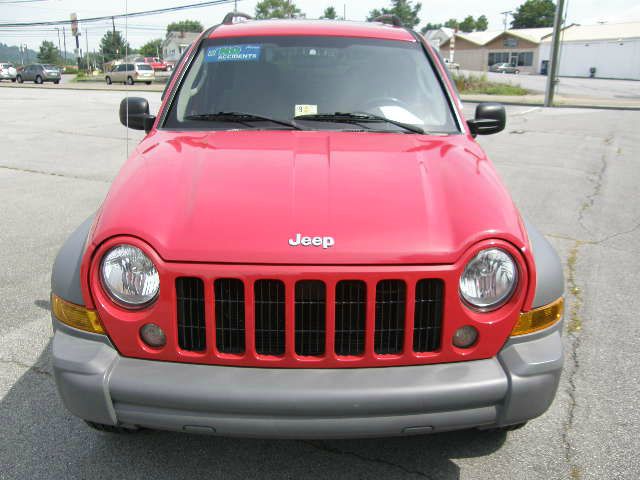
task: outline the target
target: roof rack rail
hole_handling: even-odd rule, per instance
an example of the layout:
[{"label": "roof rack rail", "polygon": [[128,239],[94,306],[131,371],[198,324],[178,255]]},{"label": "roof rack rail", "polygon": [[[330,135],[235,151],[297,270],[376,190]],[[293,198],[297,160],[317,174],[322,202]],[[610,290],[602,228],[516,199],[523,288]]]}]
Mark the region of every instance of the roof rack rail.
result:
[{"label": "roof rack rail", "polygon": [[379,16],[371,20],[374,22],[378,22],[392,25],[395,27],[404,27],[404,26],[401,20],[397,15],[391,14],[384,14]]},{"label": "roof rack rail", "polygon": [[247,14],[239,12],[229,12],[224,18],[222,22],[222,24],[227,25],[231,25],[234,23],[234,19],[237,18],[242,18],[246,20],[253,20],[253,17]]}]

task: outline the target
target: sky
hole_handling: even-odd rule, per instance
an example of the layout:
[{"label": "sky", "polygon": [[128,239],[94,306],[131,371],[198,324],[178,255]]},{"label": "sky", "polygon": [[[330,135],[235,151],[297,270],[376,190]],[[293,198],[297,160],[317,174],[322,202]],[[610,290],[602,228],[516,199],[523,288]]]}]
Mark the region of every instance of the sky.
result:
[{"label": "sky", "polygon": [[[82,33],[80,40],[82,50],[88,45],[90,51],[97,50],[100,39],[111,26],[111,22],[82,25],[82,18],[148,10],[196,3],[200,0],[113,0],[109,1],[83,0],[0,0],[0,23],[58,20],[68,19],[71,12],[77,13]],[[450,18],[462,19],[468,15],[478,16],[484,14],[489,18],[489,30],[503,29],[503,12],[515,10],[524,0],[489,0],[481,2],[474,0],[422,0],[421,23],[441,23]],[[224,15],[233,9],[233,2],[227,4],[130,19],[127,37],[131,46],[137,48],[149,40],[163,37],[167,23],[186,19],[197,19],[206,27],[220,22]],[[619,22],[640,21],[640,0],[568,0],[567,19],[569,23],[592,24],[602,21],[613,23]],[[340,15],[346,9],[347,20],[364,20],[371,9],[389,6],[390,0],[292,0],[310,18],[318,18],[327,6],[334,6]],[[38,29],[12,30],[0,27],[0,42],[10,45],[26,44],[35,51],[43,40],[49,40],[63,45],[62,29],[57,30],[53,27],[38,27]],[[238,0],[238,11],[253,14],[257,0]],[[73,51],[72,38],[67,30],[67,51]],[[116,21],[116,29],[124,31],[124,20]]]}]

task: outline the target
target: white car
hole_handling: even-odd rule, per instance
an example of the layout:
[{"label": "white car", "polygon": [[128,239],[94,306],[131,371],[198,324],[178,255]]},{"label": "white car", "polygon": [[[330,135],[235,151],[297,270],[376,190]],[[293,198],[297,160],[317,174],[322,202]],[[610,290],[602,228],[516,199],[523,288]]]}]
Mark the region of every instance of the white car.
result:
[{"label": "white car", "polygon": [[9,63],[0,63],[0,80],[11,80],[12,82],[16,81],[17,72],[13,64]]}]

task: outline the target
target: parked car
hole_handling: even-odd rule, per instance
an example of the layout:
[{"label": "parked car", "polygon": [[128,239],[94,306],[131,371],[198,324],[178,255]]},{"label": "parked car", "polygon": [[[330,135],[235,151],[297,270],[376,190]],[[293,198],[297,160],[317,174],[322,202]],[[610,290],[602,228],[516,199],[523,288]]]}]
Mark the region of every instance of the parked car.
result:
[{"label": "parked car", "polygon": [[168,67],[168,64],[157,57],[144,57],[143,62],[148,64],[151,65],[152,69],[155,71],[167,71]]},{"label": "parked car", "polygon": [[0,63],[0,80],[10,80],[14,83],[16,80],[17,72],[13,64],[9,63]]},{"label": "parked car", "polygon": [[520,70],[515,66],[509,63],[497,63],[489,67],[491,72],[501,73],[508,74],[506,73],[515,74],[519,74]]},{"label": "parked car", "polygon": [[61,74],[57,66],[48,64],[32,64],[26,66],[16,74],[16,79],[18,83],[22,83],[25,81],[32,81],[37,84],[41,84],[45,82],[52,82],[55,84],[60,84]]},{"label": "parked car", "polygon": [[112,70],[105,74],[105,80],[108,85],[119,82],[131,85],[141,82],[150,85],[155,78],[153,69],[147,63],[127,63],[114,66]]},{"label": "parked car", "polygon": [[145,428],[249,437],[314,438],[399,436],[469,428],[516,428],[546,411],[555,396],[563,364],[562,331],[564,281],[560,259],[544,236],[519,213],[493,165],[474,137],[502,132],[507,120],[502,104],[479,103],[473,119],[465,120],[461,103],[435,50],[410,28],[370,23],[285,20],[235,23],[227,19],[201,36],[177,66],[156,116],[144,98],[129,97],[120,102],[120,122],[147,134],[123,166],[99,210],[71,235],[57,255],[52,274],[52,360],[55,382],[65,406],[95,429],[120,433]]}]

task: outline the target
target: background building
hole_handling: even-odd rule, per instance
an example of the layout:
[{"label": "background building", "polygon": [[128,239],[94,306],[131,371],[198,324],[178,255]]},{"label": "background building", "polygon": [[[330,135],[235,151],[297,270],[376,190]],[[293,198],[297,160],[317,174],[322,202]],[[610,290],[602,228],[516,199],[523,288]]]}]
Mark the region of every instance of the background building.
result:
[{"label": "background building", "polygon": [[[626,79],[640,80],[640,22],[591,25],[573,25],[565,29],[562,34],[562,41],[560,53],[560,76],[587,77],[591,75],[590,69],[595,67],[595,76],[601,78]],[[540,56],[541,62],[550,60],[551,36],[547,36],[540,45]]]},{"label": "background building", "polygon": [[182,53],[197,39],[200,34],[191,32],[177,32],[173,31],[168,33],[165,39],[163,40],[162,45],[163,60],[169,63],[174,63],[178,61]]},{"label": "background building", "polygon": [[[534,29],[518,29],[503,31],[489,31],[466,33],[459,32],[455,34],[454,61],[460,65],[461,69],[479,71],[487,71],[491,65],[498,63],[510,63],[519,67],[520,73],[540,73],[540,64],[539,47],[543,38],[552,33],[552,28],[536,28]],[[453,39],[451,38],[440,45],[440,51],[445,58],[449,57]]]}]

